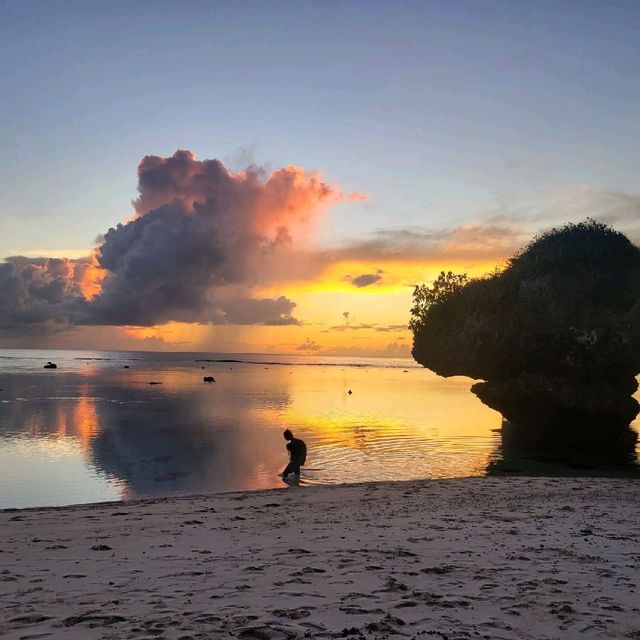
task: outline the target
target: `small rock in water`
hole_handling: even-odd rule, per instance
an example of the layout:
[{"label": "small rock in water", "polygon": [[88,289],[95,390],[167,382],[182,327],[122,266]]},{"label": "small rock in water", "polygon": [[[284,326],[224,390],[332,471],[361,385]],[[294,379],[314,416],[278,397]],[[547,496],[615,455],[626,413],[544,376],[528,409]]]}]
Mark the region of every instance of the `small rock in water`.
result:
[{"label": "small rock in water", "polygon": [[203,376],[203,381],[208,383],[215,382],[215,378],[212,376],[205,376],[204,378]]},{"label": "small rock in water", "polygon": [[151,381],[147,384],[152,385],[159,385],[163,383],[156,381],[155,381]]},{"label": "small rock in water", "polygon": [[124,365],[124,367],[122,368],[128,369],[131,367],[128,365]]}]

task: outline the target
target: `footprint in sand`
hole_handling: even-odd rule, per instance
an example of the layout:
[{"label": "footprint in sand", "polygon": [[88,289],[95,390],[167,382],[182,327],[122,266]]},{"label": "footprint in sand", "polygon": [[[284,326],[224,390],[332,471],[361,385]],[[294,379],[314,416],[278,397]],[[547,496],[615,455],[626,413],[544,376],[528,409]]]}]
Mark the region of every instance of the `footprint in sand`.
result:
[{"label": "footprint in sand", "polygon": [[276,609],[272,611],[272,614],[277,617],[284,617],[292,620],[296,620],[304,618],[311,616],[311,610],[316,608],[314,607],[299,607],[301,608],[287,609]]}]

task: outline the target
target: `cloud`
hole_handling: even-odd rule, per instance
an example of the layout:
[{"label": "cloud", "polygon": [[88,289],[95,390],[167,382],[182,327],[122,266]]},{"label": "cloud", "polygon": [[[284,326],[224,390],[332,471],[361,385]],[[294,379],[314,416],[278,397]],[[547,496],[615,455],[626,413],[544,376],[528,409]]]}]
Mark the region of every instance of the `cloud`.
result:
[{"label": "cloud", "polygon": [[92,267],[92,259],[71,260],[56,258],[30,259],[18,256],[8,258],[0,266],[0,330],[7,332],[16,332],[34,334],[54,332],[67,328],[73,324],[72,319],[82,313],[86,300],[83,290],[86,274]]},{"label": "cloud", "polygon": [[274,253],[302,241],[318,216],[330,205],[350,197],[300,167],[288,166],[269,173],[253,166],[234,174],[218,160],[197,160],[190,151],[178,150],[172,157],[146,156],[138,166],[138,198],[134,201],[135,217],[104,232],[93,257],[76,260],[12,258],[0,266],[0,330],[48,332],[79,325],[125,325],[150,326],[171,321],[246,324],[298,324],[292,313],[296,303],[283,296],[274,299],[253,296],[264,267]]},{"label": "cloud", "polygon": [[346,347],[342,347],[336,346],[323,349],[322,353],[325,355],[351,356],[376,357],[386,357],[411,358],[411,349],[410,345],[403,345],[396,342],[392,342],[381,348],[371,347],[360,347],[353,345]]},{"label": "cloud", "polygon": [[[420,227],[379,229],[363,237],[328,250],[317,252],[306,260],[306,264],[320,272],[328,266],[337,263],[425,263],[478,265],[497,264],[509,257],[531,240],[534,235],[557,225],[580,221],[590,217],[611,225],[624,232],[635,242],[640,241],[640,195],[599,190],[587,185],[576,185],[556,192],[529,192],[518,194],[487,207],[483,214],[458,226],[428,228]],[[350,275],[346,280],[354,282]]]},{"label": "cloud", "polygon": [[[273,251],[269,262],[261,273],[262,282],[280,284],[310,281],[327,276],[338,281],[347,282],[358,290],[370,286],[397,283],[399,275],[403,270],[398,265],[420,265],[421,270],[427,265],[461,265],[465,268],[499,263],[512,254],[531,238],[531,234],[515,226],[478,221],[472,224],[446,229],[381,229],[333,248],[292,248],[285,251],[278,249]],[[383,266],[385,270],[354,271],[362,265],[377,263]],[[335,271],[341,264],[345,270]]]},{"label": "cloud", "polygon": [[222,320],[221,324],[251,325],[255,324],[270,325],[300,325],[299,321],[291,315],[296,303],[282,296],[276,299],[251,299],[233,298],[224,305],[220,311]]},{"label": "cloud", "polygon": [[377,332],[408,332],[408,325],[404,324],[396,324],[382,325],[363,323],[354,324],[348,323],[349,324],[336,325],[332,326],[324,332],[333,331],[337,331],[341,332],[348,331],[373,330]]},{"label": "cloud", "polygon": [[322,349],[321,345],[315,341],[307,337],[305,340],[306,341],[295,348],[299,351],[318,352]]},{"label": "cloud", "polygon": [[[180,150],[170,157],[146,156],[138,166],[138,193],[132,218],[101,233],[93,255],[73,258],[12,256],[0,264],[0,335],[45,334],[81,326],[154,326],[172,321],[218,325],[297,325],[296,303],[280,293],[287,284],[315,280],[335,267],[334,280],[349,272],[345,279],[356,289],[398,281],[398,275],[384,265],[396,262],[468,268],[500,263],[531,239],[532,235],[553,225],[591,217],[617,226],[637,242],[640,238],[637,221],[640,217],[640,196],[598,190],[582,185],[554,194],[524,194],[487,209],[484,215],[462,225],[445,228],[380,229],[360,239],[329,248],[314,248],[308,244],[315,223],[326,209],[341,201],[363,199],[357,194],[346,194],[316,174],[291,165],[271,172],[254,166],[235,173],[218,160],[197,160],[191,152]],[[335,331],[372,329],[379,332],[406,330],[403,325],[354,324],[346,311],[345,324],[331,327]],[[386,271],[371,269],[373,263],[384,267]]]},{"label": "cloud", "polygon": [[349,277],[350,282],[357,288],[363,288],[371,285],[382,280],[381,270],[378,270],[378,272],[369,274],[364,274],[353,277]]},{"label": "cloud", "polygon": [[375,231],[366,238],[346,245],[334,252],[332,256],[333,260],[356,261],[394,261],[413,262],[422,260],[431,261],[444,259],[455,260],[500,260],[520,246],[523,233],[517,229],[504,225],[478,223],[470,225],[463,225],[450,229],[383,229]]},{"label": "cloud", "polygon": [[488,211],[484,218],[486,222],[494,222],[498,224],[510,224],[519,228],[525,228],[529,231],[571,222],[581,221],[588,217],[622,228],[632,228],[637,230],[637,221],[640,214],[640,195],[621,192],[600,190],[589,185],[577,184],[560,190],[549,192],[525,192],[504,200],[494,211]]},{"label": "cloud", "polygon": [[372,324],[359,323],[361,324],[349,324],[337,325],[330,327],[330,330],[340,331],[355,330],[353,331],[368,329],[372,329],[376,326]]},{"label": "cloud", "polygon": [[[362,289],[377,283],[391,285],[398,282],[398,274],[402,269],[394,271],[396,265],[435,265],[466,270],[490,269],[490,265],[498,265],[530,241],[534,235],[555,225],[591,217],[612,224],[624,231],[635,241],[640,240],[637,221],[640,217],[640,196],[621,193],[602,192],[589,187],[578,186],[555,193],[524,193],[488,206],[483,214],[457,226],[427,228],[421,227],[379,229],[352,240],[345,241],[334,247],[320,248],[282,242],[272,246],[260,272],[260,281],[266,285],[283,285],[293,282],[301,283],[318,279],[327,275]],[[359,270],[359,265],[382,265],[387,273],[383,276],[380,270]],[[348,268],[343,271],[332,271],[338,264]],[[347,271],[348,275],[336,275]]]},{"label": "cloud", "polygon": [[408,331],[408,325],[404,324],[389,324],[391,325],[380,326],[376,326],[376,332],[399,332]]},{"label": "cloud", "polygon": [[400,344],[397,342],[391,342],[381,351],[381,355],[392,357],[403,357],[407,358],[410,357],[411,346],[407,345]]}]

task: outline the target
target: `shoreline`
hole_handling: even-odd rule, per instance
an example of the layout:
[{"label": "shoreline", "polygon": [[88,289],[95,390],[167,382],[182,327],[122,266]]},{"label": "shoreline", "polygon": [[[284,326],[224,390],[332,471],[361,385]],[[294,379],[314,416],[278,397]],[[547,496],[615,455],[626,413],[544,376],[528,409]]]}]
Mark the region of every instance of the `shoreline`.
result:
[{"label": "shoreline", "polygon": [[230,638],[289,640],[296,638],[411,638],[432,635],[450,640],[468,638],[640,638],[640,613],[637,582],[640,571],[640,479],[482,477],[365,483],[247,491],[0,511],[0,621],[0,638],[153,638],[181,639]]},{"label": "shoreline", "polygon": [[[151,497],[144,497],[63,505],[52,505],[0,508],[0,515],[31,511],[47,511],[75,510],[114,507],[151,505],[160,502],[170,502],[188,500],[209,500],[241,494],[256,494],[273,493],[283,491],[302,491],[324,489],[330,490],[335,489],[384,485],[392,486],[406,484],[413,484],[425,482],[442,482],[485,479],[489,477],[483,475],[454,478],[425,478],[410,480],[389,480],[354,482],[346,483],[289,485],[283,482],[282,486],[266,488],[246,489],[235,489],[227,491],[217,491],[206,493],[196,493],[180,494]],[[621,477],[605,477],[605,479],[626,479],[626,475]],[[509,477],[514,476],[496,476],[496,478]],[[589,478],[589,476],[579,476],[579,478]]]},{"label": "shoreline", "polygon": [[387,487],[391,488],[404,485],[412,485],[424,483],[454,483],[468,481],[492,481],[499,482],[515,480],[528,481],[544,480],[554,482],[560,482],[578,480],[597,482],[601,481],[640,482],[640,476],[623,474],[613,475],[520,475],[505,473],[506,474],[465,476],[455,477],[360,481],[319,484],[305,484],[291,485],[283,482],[281,486],[249,489],[235,489],[197,493],[172,494],[160,496],[139,497],[114,500],[58,505],[48,505],[17,507],[0,507],[0,517],[4,514],[14,514],[24,512],[41,512],[89,509],[128,506],[140,506],[174,502],[197,500],[212,500],[246,494],[250,496],[285,491],[312,491],[356,488]]}]

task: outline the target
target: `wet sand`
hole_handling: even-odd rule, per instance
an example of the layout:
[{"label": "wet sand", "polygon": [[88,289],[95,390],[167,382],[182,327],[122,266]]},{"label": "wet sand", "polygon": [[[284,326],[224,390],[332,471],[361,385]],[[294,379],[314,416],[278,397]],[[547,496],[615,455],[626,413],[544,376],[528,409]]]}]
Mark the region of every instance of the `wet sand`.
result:
[{"label": "wet sand", "polygon": [[640,481],[625,479],[474,478],[466,479],[313,487],[6,512],[0,513],[0,636],[4,638],[200,639],[211,638],[279,639],[298,638],[476,638],[503,639],[640,638]]}]

